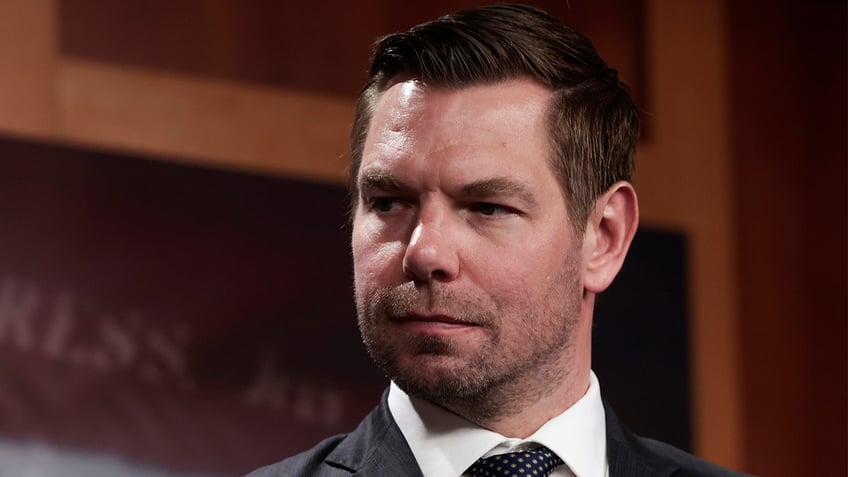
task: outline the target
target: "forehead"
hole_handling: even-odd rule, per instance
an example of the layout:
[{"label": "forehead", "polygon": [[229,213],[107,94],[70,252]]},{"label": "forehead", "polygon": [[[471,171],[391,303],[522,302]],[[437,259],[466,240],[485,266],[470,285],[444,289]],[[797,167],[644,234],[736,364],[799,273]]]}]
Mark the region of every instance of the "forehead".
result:
[{"label": "forehead", "polygon": [[437,114],[442,121],[448,118],[455,120],[463,116],[467,119],[469,126],[491,127],[500,122],[499,117],[507,115],[517,119],[521,117],[521,123],[513,123],[512,133],[519,134],[526,133],[544,125],[548,106],[553,93],[544,86],[529,79],[519,78],[501,82],[457,87],[430,86],[413,79],[397,82],[393,84],[377,97],[372,118],[370,131],[374,129],[374,124],[386,121],[391,126],[398,128],[403,127],[405,121],[412,120],[416,122],[429,119]]},{"label": "forehead", "polygon": [[385,167],[400,159],[427,159],[435,165],[439,159],[449,158],[475,162],[481,167],[490,167],[493,160],[502,162],[507,156],[518,162],[532,161],[548,166],[549,149],[547,113],[552,94],[546,87],[527,79],[517,79],[498,83],[456,88],[429,87],[413,80],[399,82],[391,86],[377,99],[365,143],[360,170],[371,167]]}]

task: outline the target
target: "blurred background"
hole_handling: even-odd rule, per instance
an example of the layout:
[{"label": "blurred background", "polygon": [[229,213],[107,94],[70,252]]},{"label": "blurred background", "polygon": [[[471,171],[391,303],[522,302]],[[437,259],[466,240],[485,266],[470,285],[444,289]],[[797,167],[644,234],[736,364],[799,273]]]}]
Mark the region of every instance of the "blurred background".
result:
[{"label": "blurred background", "polygon": [[[326,435],[351,429],[378,400],[385,383],[362,351],[354,323],[344,184],[348,131],[375,37],[481,2],[442,0],[403,5],[382,0],[305,2],[198,0],[3,0],[0,4],[0,476],[235,476],[309,447]],[[846,4],[837,0],[530,1],[584,32],[631,87],[645,119],[635,179],[644,225],[620,280],[601,301],[596,328],[595,365],[606,396],[635,431],[662,438],[729,467],[765,476],[846,475],[846,261]]]}]

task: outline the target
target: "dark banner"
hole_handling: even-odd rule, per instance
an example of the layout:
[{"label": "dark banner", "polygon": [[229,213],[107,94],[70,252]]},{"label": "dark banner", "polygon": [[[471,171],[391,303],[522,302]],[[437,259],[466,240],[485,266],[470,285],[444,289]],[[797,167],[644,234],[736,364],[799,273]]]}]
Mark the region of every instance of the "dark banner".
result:
[{"label": "dark banner", "polygon": [[367,359],[355,331],[345,194],[341,188],[182,166],[119,156],[5,140],[0,147],[0,435],[110,453],[170,468],[237,473],[306,447],[329,434],[351,428],[375,404],[385,384]]},{"label": "dark banner", "polygon": [[[17,475],[11,469],[39,470],[39,475],[71,475],[68,469],[79,468],[78,475],[236,475],[309,447],[327,435],[352,429],[376,403],[386,383],[365,355],[355,326],[345,191],[339,187],[200,168],[121,155],[0,139],[0,476]],[[606,397],[635,429],[688,447],[688,402],[683,239],[674,233],[640,232],[620,284],[601,300],[596,327],[595,364]]]}]

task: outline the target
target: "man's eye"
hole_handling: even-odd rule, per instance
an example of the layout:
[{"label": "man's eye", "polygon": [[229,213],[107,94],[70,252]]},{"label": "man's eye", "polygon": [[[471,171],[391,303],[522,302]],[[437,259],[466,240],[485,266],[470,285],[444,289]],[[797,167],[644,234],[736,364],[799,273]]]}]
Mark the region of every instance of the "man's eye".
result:
[{"label": "man's eye", "polygon": [[398,205],[398,201],[395,199],[387,197],[382,197],[373,199],[369,203],[371,209],[382,212],[389,212]]},{"label": "man's eye", "polygon": [[471,210],[479,213],[483,215],[492,216],[502,214],[510,212],[506,207],[491,203],[480,202],[472,205]]}]

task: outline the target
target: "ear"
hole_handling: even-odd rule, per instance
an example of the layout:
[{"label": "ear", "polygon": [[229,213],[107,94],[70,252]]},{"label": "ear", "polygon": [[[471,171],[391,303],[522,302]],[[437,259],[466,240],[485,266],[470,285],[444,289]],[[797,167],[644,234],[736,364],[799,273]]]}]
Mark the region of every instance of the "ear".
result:
[{"label": "ear", "polygon": [[594,208],[589,220],[584,236],[583,251],[584,255],[583,282],[585,290],[596,294],[601,292],[609,286],[620,270],[638,225],[638,202],[634,188],[629,182],[621,181],[612,186],[596,200]]}]

